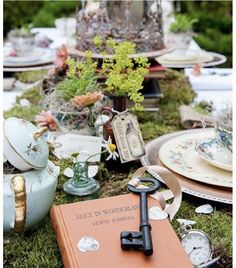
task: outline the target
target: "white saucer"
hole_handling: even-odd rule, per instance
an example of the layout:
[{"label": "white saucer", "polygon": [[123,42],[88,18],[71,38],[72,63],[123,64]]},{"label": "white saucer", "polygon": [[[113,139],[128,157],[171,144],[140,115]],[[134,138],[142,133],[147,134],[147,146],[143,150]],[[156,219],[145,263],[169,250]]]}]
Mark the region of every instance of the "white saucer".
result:
[{"label": "white saucer", "polygon": [[185,61],[196,61],[198,58],[198,53],[195,52],[197,51],[188,51],[185,49],[177,49],[170,53],[166,54],[162,56],[161,55],[161,60],[174,62]]},{"label": "white saucer", "polygon": [[53,62],[55,58],[54,53],[49,49],[43,48],[39,48],[35,47],[37,48],[32,49],[32,51],[28,52],[23,55],[12,57],[14,56],[5,56],[4,59],[3,65],[11,67],[22,66],[45,64],[51,62]]},{"label": "white saucer", "polygon": [[196,150],[202,158],[211,164],[217,167],[225,170],[232,171],[232,153],[227,149],[222,146],[216,139],[212,138],[201,141],[199,142],[198,142],[195,148]]},{"label": "white saucer", "polygon": [[161,56],[155,59],[159,62],[159,63],[164,65],[167,64],[190,64],[203,63],[207,62],[212,61],[214,57],[208,52],[203,50],[199,51],[195,52],[197,51],[191,50],[177,49],[172,52]]}]

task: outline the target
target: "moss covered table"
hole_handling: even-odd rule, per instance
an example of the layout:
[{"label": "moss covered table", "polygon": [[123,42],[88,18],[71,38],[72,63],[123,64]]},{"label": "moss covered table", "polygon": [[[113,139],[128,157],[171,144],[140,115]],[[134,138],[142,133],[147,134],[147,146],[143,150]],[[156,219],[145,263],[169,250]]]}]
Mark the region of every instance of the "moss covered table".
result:
[{"label": "moss covered table", "polygon": [[[49,215],[43,219],[41,223],[23,234],[12,234],[4,236],[4,267],[53,267],[58,268],[63,267],[61,256],[50,221]],[[137,114],[144,140],[147,142],[161,135],[183,129],[180,124],[179,109],[180,104],[190,104],[196,95],[191,89],[183,74],[179,72],[168,70],[165,79],[160,81],[160,86],[164,96],[159,103],[160,112],[156,113],[141,113]],[[200,205],[206,203],[207,201],[186,195],[183,195],[183,199],[182,204],[176,218],[181,218],[190,219],[196,221],[195,227],[204,231],[210,236],[214,246],[214,256],[220,255],[220,260],[215,267],[222,268],[228,268],[232,267],[232,206],[211,202],[214,208],[214,213],[207,215],[195,214],[195,208]],[[100,198],[110,196],[127,193],[127,185],[132,173],[142,164],[136,163],[128,173],[111,172],[101,163],[96,179],[100,182],[101,188],[101,194]],[[22,96],[17,97],[16,104],[12,109],[4,113],[5,118],[12,116],[20,117],[33,122],[36,114],[41,110],[38,104],[41,98],[39,87],[26,92]],[[61,174],[58,179],[58,185],[54,202],[55,205],[69,203],[79,201],[78,198],[67,196],[62,190],[63,183],[67,180],[63,174],[64,169],[69,165],[66,161],[61,161],[50,155],[51,160],[56,164],[61,166]],[[36,74],[28,73],[23,73],[19,78],[23,82],[27,82]],[[20,105],[20,99],[25,98],[31,102],[31,106],[27,107]],[[172,224],[177,233],[178,227],[178,223],[175,219]],[[195,107],[199,110],[201,106]]]}]

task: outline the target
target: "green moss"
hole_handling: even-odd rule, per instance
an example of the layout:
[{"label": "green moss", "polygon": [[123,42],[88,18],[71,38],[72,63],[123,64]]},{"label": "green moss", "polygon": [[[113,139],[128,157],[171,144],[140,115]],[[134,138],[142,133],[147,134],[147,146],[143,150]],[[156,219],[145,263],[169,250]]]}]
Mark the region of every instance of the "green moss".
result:
[{"label": "green moss", "polygon": [[42,71],[34,71],[24,72],[16,73],[16,78],[22,82],[25,83],[32,83],[37,81],[45,77],[46,76],[48,71],[44,70],[40,70]]},{"label": "green moss", "polygon": [[[13,108],[9,110],[4,112],[4,114],[3,114],[5,119],[9,117],[13,117],[24,118],[24,119],[29,121],[34,122],[35,117],[41,110],[38,104],[41,98],[40,89],[38,88],[33,88],[33,89],[26,91],[20,96],[18,97],[16,97],[16,104]],[[29,100],[31,104],[29,107],[20,105],[20,101],[21,99],[25,99]]]},{"label": "green moss", "polygon": [[22,118],[31,122],[33,122],[35,118],[35,115],[39,113],[42,110],[37,106],[35,106],[33,105],[29,107],[24,107],[18,104],[13,107],[13,108],[9,110],[4,112],[4,114],[3,114],[5,119],[9,117],[13,117]]},{"label": "green moss", "polygon": [[182,129],[179,113],[179,109],[180,105],[184,104],[188,105],[194,100],[195,94],[190,85],[186,80],[183,74],[179,72],[172,70],[167,70],[165,79],[160,80],[160,87],[162,92],[164,96],[159,102],[159,111],[155,113],[142,112],[136,114],[140,123],[140,126],[144,140],[147,141],[161,135]]},{"label": "green moss", "polygon": [[[63,267],[62,261],[56,238],[51,226],[49,216],[47,216],[40,224],[22,235],[13,234],[4,236],[4,267],[9,268],[20,267],[46,267],[59,268]],[[189,85],[186,81],[183,74],[175,71],[168,70],[166,79],[160,82],[162,90],[165,96],[159,103],[160,111],[153,113],[137,113],[142,133],[145,141],[155,138],[163,134],[182,129],[179,117],[179,106],[182,104],[190,104],[194,98],[194,94]],[[204,231],[211,237],[214,247],[214,256],[220,255],[221,259],[218,268],[227,267],[231,267],[232,259],[232,216],[231,207],[215,204],[214,213],[207,215],[203,215],[195,214],[194,209],[207,201],[184,195],[179,212],[172,224],[177,234],[179,225],[176,219],[179,218],[191,219],[197,222],[194,228],[198,228]],[[135,162],[130,172],[125,174],[109,171],[104,163],[99,166],[99,171],[96,177],[101,186],[101,194],[99,198],[104,197],[127,193],[127,184],[133,172],[141,165]],[[17,99],[18,103],[21,98],[27,98],[34,104],[30,107],[23,107],[18,104],[11,110],[4,113],[4,117],[15,116],[24,118],[28,120],[32,121],[40,109],[37,105],[40,99],[40,93],[39,88],[24,92],[24,95]],[[59,160],[54,156],[50,154],[50,160],[61,167],[61,173],[58,179],[58,184],[54,200],[54,204],[56,205],[80,201],[80,198],[69,196],[64,193],[62,187],[67,178],[63,175],[64,169],[71,165],[69,161],[63,161]],[[204,109],[204,103],[196,106],[196,109]]]},{"label": "green moss", "polygon": [[193,108],[194,108],[194,110],[202,114],[206,115],[210,113],[213,109],[213,103],[210,102],[210,103],[206,101],[202,101],[200,102],[195,104]]},{"label": "green moss", "polygon": [[4,267],[12,268],[39,267],[63,267],[61,258],[58,247],[57,247],[55,235],[51,227],[49,216],[48,216],[43,219],[41,223],[34,228],[20,235],[16,234],[7,235],[4,239]]},{"label": "green moss", "polygon": [[142,123],[140,124],[140,128],[142,133],[143,139],[146,141],[150,140],[162,135],[175,131],[176,129],[175,127],[163,125],[159,125],[154,122],[145,122],[147,123]]},{"label": "green moss", "polygon": [[24,92],[21,96],[17,97],[16,98],[16,103],[18,103],[18,105],[21,99],[25,99],[29,100],[31,104],[35,105],[39,105],[38,104],[42,97],[40,92],[40,88],[36,87],[37,88],[34,88]]},{"label": "green moss", "polygon": [[181,104],[190,104],[193,100],[196,95],[196,94],[192,89],[189,83],[181,72],[179,72],[172,70],[168,69],[166,72],[166,76],[165,79],[161,79],[160,81],[160,85],[162,93],[164,94],[164,98],[161,99],[160,104],[160,105],[164,105],[171,102]]}]

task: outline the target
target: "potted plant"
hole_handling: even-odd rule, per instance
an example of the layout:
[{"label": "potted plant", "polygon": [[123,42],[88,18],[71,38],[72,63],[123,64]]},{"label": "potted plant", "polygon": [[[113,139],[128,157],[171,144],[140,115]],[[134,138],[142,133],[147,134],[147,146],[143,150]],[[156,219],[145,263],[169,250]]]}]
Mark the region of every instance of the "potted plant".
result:
[{"label": "potted plant", "polygon": [[193,19],[188,16],[184,14],[177,14],[175,17],[175,21],[172,23],[171,24],[169,30],[170,32],[169,37],[167,42],[169,42],[177,46],[178,47],[184,47],[188,46],[192,38],[193,34],[192,28],[193,24],[197,22],[197,19]]},{"label": "potted plant", "polygon": [[27,24],[29,25],[25,25],[18,29],[14,29],[9,32],[8,37],[9,41],[11,42],[13,47],[16,52],[17,56],[20,56],[27,53],[28,52],[33,48],[35,40],[35,37],[33,33],[31,33],[32,24]]},{"label": "potted plant", "polygon": [[62,93],[65,100],[68,101],[76,96],[84,94],[88,92],[100,91],[101,88],[97,81],[97,77],[96,72],[97,63],[92,61],[91,56],[91,52],[86,51],[84,60],[77,60],[70,58],[67,59],[67,64],[68,68],[65,79],[56,86],[57,90],[58,90]]},{"label": "potted plant", "polygon": [[105,85],[104,92],[113,96],[114,109],[119,111],[127,108],[125,104],[122,105],[119,100],[118,103],[124,107],[120,109],[117,103],[117,99],[123,99],[123,103],[127,96],[134,104],[133,110],[139,111],[143,109],[141,103],[144,99],[144,98],[140,91],[143,87],[142,83],[144,79],[144,75],[148,73],[148,69],[149,65],[147,57],[137,57],[133,58],[129,55],[135,54],[135,44],[127,41],[118,43],[111,39],[106,40],[106,46],[114,51],[114,54],[109,58],[105,58],[102,65],[101,74],[105,76]]},{"label": "potted plant", "polygon": [[[66,59],[66,74],[62,81],[56,84],[47,94],[42,102],[42,106],[43,110],[50,110],[52,115],[55,119],[59,127],[65,132],[70,131],[81,132],[80,134],[94,134],[95,131],[94,126],[95,121],[102,108],[102,104],[98,102],[102,100],[103,96],[101,92],[101,86],[98,84],[96,72],[97,63],[92,61],[91,56],[91,52],[87,51],[83,60],[78,60],[70,58]],[[83,132],[80,131],[88,127],[94,130],[88,133]]]}]

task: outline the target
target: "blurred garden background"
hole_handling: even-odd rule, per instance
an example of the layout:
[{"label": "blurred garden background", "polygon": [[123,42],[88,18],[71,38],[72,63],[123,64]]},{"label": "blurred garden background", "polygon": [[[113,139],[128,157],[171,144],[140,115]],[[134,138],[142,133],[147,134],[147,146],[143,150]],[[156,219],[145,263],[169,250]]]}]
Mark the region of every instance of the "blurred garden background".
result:
[{"label": "blurred garden background", "polygon": [[[227,62],[220,67],[232,67],[232,1],[223,1],[217,0],[215,1],[173,1],[175,8],[175,13],[187,14],[191,18],[197,19],[197,22],[193,24],[193,29],[196,34],[194,38],[201,48],[208,51],[213,51],[225,55],[227,58]],[[76,9],[80,6],[80,1],[34,1],[33,5],[31,1],[4,1],[4,37],[12,29],[24,26],[32,23],[33,27],[55,27],[54,22],[56,18],[65,17],[73,17]]]}]

